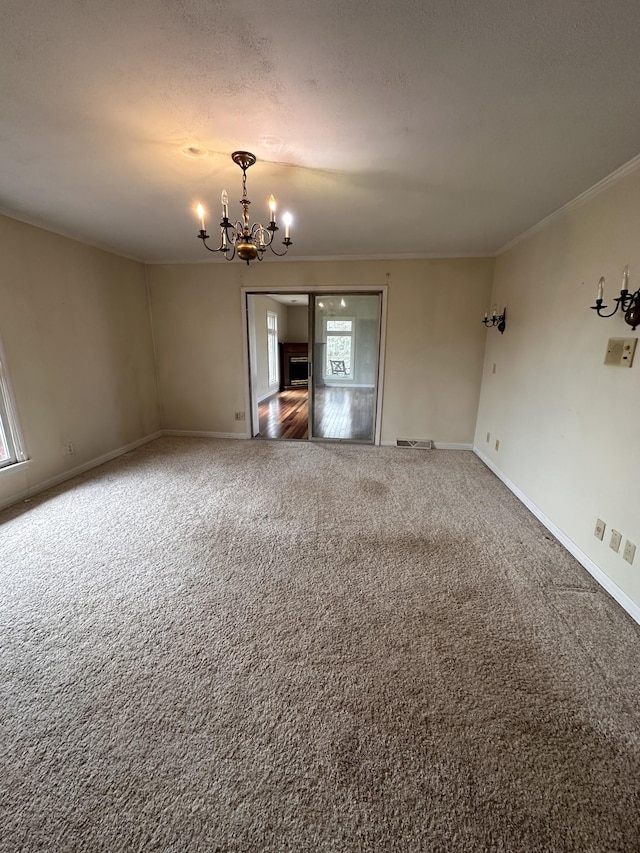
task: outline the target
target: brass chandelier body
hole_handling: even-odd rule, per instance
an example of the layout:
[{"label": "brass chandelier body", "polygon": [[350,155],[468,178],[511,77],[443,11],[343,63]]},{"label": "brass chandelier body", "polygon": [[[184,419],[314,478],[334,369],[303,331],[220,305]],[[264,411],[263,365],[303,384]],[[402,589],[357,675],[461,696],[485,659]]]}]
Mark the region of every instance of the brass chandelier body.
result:
[{"label": "brass chandelier body", "polygon": [[274,249],[273,242],[278,228],[275,215],[276,205],[272,195],[270,199],[270,223],[265,227],[259,222],[250,225],[249,210],[250,201],[247,196],[246,181],[247,168],[255,164],[257,158],[251,152],[238,151],[231,153],[232,160],[242,169],[242,196],[240,203],[242,209],[241,218],[233,224],[228,216],[228,195],[224,189],[221,196],[222,210],[222,219],[220,223],[220,245],[213,249],[207,242],[210,238],[206,231],[204,220],[204,211],[200,203],[197,208],[201,226],[198,237],[209,252],[222,252],[226,260],[232,260],[237,253],[238,258],[248,264],[254,260],[262,261],[268,247],[276,256],[284,256],[292,244],[289,231],[291,223],[290,214],[284,213],[285,233],[283,241],[284,251],[279,252]]}]

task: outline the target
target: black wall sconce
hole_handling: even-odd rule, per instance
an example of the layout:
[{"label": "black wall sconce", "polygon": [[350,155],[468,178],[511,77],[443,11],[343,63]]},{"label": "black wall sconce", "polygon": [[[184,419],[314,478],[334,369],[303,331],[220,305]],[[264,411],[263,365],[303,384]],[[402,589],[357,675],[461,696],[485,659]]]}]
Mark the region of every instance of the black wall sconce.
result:
[{"label": "black wall sconce", "polygon": [[609,307],[603,304],[605,280],[604,277],[599,278],[596,304],[589,307],[597,312],[598,316],[603,317],[612,317],[620,308],[624,313],[624,320],[631,326],[633,331],[640,325],[640,288],[633,293],[630,293],[628,288],[629,272],[629,267],[625,266],[623,273],[622,289],[619,296],[614,298],[616,304],[614,309],[608,313],[603,313]]},{"label": "black wall sconce", "polygon": [[482,322],[488,327],[497,327],[500,334],[504,333],[506,326],[506,306],[501,315],[497,315],[495,308],[494,309],[491,318],[486,311],[485,316]]}]

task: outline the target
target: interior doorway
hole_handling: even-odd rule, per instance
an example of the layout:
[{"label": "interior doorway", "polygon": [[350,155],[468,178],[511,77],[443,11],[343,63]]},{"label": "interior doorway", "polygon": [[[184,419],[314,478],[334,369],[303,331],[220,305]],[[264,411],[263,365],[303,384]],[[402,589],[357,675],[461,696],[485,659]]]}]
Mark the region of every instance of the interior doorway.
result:
[{"label": "interior doorway", "polygon": [[382,321],[382,292],[342,291],[336,292],[246,292],[251,437],[284,440],[329,440],[351,442],[374,443],[379,434]]},{"label": "interior doorway", "polygon": [[307,440],[308,436],[309,402],[308,386],[309,382],[309,295],[304,293],[247,293],[247,306],[251,407],[251,435],[258,438]]}]

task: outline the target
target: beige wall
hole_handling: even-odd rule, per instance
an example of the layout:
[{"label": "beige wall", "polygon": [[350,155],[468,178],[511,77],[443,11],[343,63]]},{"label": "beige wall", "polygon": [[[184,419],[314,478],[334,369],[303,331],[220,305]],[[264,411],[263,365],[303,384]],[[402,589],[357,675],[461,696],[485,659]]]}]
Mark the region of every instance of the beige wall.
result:
[{"label": "beige wall", "polygon": [[[144,266],[4,217],[0,217],[0,253],[4,273],[0,277],[0,332],[30,462],[0,471],[0,505],[6,504],[43,483],[159,430],[154,360]],[[76,453],[64,457],[61,445],[72,442]]]},{"label": "beige wall", "polygon": [[306,306],[289,306],[287,313],[287,342],[296,343],[308,342],[309,334],[309,308]]},{"label": "beige wall", "polygon": [[[640,283],[640,172],[636,172],[559,217],[497,259],[493,302],[507,307],[507,328],[504,336],[489,331],[475,442],[481,452],[585,554],[636,602],[640,604],[640,388],[640,350],[631,369],[604,366],[603,359],[609,337],[638,337],[620,316],[602,320],[588,307],[595,302],[597,281],[602,274],[607,280],[605,296],[608,303],[620,291],[623,265],[630,264],[633,291]],[[608,547],[612,527],[639,547],[632,567]],[[604,543],[592,534],[598,517],[608,522]],[[498,453],[493,447],[496,437],[501,442]]]},{"label": "beige wall", "polygon": [[252,294],[249,301],[249,338],[251,342],[251,362],[250,366],[253,386],[259,400],[278,391],[279,385],[269,386],[268,353],[267,311],[277,314],[277,321],[278,343],[288,340],[288,315],[287,306],[263,294]]},{"label": "beige wall", "polygon": [[432,438],[442,442],[471,444],[475,426],[486,331],[480,321],[489,300],[494,266],[494,259],[322,262],[266,262],[258,267],[218,263],[148,267],[164,428],[242,435],[247,427],[234,420],[234,412],[245,408],[241,297],[241,287],[296,288],[388,285],[388,305],[382,441],[392,441],[396,438]]}]

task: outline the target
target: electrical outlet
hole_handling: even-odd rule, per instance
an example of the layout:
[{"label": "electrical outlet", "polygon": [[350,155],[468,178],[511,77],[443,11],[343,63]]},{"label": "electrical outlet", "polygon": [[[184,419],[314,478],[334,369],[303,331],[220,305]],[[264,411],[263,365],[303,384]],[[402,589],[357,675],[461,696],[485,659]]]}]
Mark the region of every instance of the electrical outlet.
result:
[{"label": "electrical outlet", "polygon": [[623,557],[629,564],[632,564],[634,560],[636,547],[633,543],[627,540],[625,546]]},{"label": "electrical outlet", "polygon": [[500,441],[497,439],[496,438],[495,445],[495,450],[498,451],[499,451]]},{"label": "electrical outlet", "polygon": [[610,543],[610,548],[618,553],[620,548],[622,536],[618,531],[612,529]]},{"label": "electrical outlet", "polygon": [[68,442],[64,444],[63,443],[62,449],[63,455],[71,455],[75,452],[73,443],[72,442]]},{"label": "electrical outlet", "polygon": [[600,540],[603,540],[604,534],[606,527],[605,521],[598,519],[597,520],[594,532],[594,536]]},{"label": "electrical outlet", "polygon": [[486,437],[486,442],[489,443],[490,441],[490,434],[491,433],[487,432]]},{"label": "electrical outlet", "polygon": [[238,421],[244,421],[245,419],[245,412],[243,411],[237,411],[239,412],[235,412],[235,420]]}]

